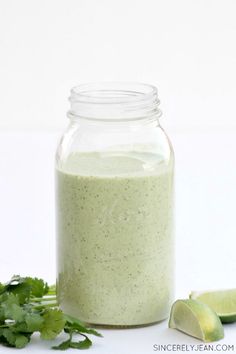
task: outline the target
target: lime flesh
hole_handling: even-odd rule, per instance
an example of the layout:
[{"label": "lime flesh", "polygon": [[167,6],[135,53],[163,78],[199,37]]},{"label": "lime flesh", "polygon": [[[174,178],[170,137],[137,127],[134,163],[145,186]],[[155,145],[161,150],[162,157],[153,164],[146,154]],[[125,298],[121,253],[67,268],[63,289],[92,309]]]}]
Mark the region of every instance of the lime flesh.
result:
[{"label": "lime flesh", "polygon": [[196,299],[196,300],[209,306],[213,310],[215,311],[220,318],[223,324],[224,323],[228,323],[235,322],[236,320],[236,289],[230,289],[226,290],[211,291],[201,292],[191,292],[190,297],[192,299]]},{"label": "lime flesh", "polygon": [[191,336],[198,338],[205,342],[211,342],[221,340],[224,336],[224,332],[222,324],[219,318],[215,312],[208,306],[202,303],[192,299],[187,299],[183,300],[177,300],[172,306],[169,322],[169,327],[172,328],[177,329]]}]

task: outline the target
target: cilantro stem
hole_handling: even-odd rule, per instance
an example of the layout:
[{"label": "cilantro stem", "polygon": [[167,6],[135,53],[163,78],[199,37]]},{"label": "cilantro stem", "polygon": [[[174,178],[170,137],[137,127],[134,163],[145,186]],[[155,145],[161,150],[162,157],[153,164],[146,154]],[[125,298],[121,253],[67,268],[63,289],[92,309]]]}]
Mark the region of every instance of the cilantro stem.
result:
[{"label": "cilantro stem", "polygon": [[54,296],[48,296],[38,297],[34,297],[30,299],[32,303],[33,302],[38,302],[49,301],[53,301],[57,299],[56,295]]},{"label": "cilantro stem", "polygon": [[37,310],[39,310],[47,308],[51,308],[56,307],[58,306],[58,302],[56,301],[52,302],[48,303],[48,302],[44,304],[42,303],[39,305],[33,305],[33,308]]}]

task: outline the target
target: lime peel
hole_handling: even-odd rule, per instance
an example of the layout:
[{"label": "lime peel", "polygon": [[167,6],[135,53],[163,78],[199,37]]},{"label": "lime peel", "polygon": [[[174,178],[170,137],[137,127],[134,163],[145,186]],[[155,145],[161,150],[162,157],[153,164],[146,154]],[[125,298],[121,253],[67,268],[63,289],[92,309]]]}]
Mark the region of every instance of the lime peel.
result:
[{"label": "lime peel", "polygon": [[207,305],[213,310],[215,311],[220,318],[222,323],[230,323],[236,321],[236,289],[228,289],[226,290],[204,291],[200,292],[192,291],[189,297]]}]

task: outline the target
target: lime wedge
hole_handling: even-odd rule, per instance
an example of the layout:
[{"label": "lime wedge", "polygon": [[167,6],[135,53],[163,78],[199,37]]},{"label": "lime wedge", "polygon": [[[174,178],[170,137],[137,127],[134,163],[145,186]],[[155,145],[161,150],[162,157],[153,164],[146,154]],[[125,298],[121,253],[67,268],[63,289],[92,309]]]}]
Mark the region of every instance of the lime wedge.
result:
[{"label": "lime wedge", "polygon": [[169,322],[169,327],[172,328],[177,329],[187,334],[202,340],[205,342],[210,342],[219,340],[224,337],[224,332],[222,324],[219,318],[215,312],[208,306],[202,303],[192,299],[188,299],[184,300],[177,300],[172,306]]},{"label": "lime wedge", "polygon": [[211,291],[201,292],[191,292],[190,297],[191,299],[195,299],[209,306],[213,310],[215,311],[220,318],[222,322],[222,323],[226,323],[235,322],[236,320],[236,289],[230,289],[228,290]]}]

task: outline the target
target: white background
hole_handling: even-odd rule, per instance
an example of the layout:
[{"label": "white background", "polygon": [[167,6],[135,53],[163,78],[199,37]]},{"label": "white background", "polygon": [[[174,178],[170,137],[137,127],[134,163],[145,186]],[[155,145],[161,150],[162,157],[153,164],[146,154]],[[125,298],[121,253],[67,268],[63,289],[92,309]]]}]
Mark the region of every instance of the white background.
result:
[{"label": "white background", "polygon": [[1,46],[0,65],[0,127],[8,129],[41,129],[61,129],[65,124],[64,114],[68,108],[67,98],[71,87],[83,82],[113,80],[140,81],[154,84],[158,87],[166,121],[165,126],[201,128],[208,126],[235,126],[236,107],[235,103],[236,59],[236,0],[20,0],[0,0],[0,42]]},{"label": "white background", "polygon": [[[55,281],[54,177],[54,154],[58,138],[67,123],[65,114],[69,107],[67,99],[71,87],[82,82],[114,80],[150,82],[158,87],[163,115],[162,124],[170,135],[176,154],[176,297],[187,297],[189,292],[194,289],[220,288],[235,287],[236,264],[235,260],[236,238],[235,208],[236,192],[236,26],[236,2],[228,0],[116,0],[47,0],[0,0],[0,221],[1,229],[0,280],[6,281],[13,273],[36,275],[44,278],[51,283]],[[176,331],[167,330],[167,322],[160,325],[138,330],[120,331],[103,331],[105,338],[97,340],[91,351],[98,354],[153,354],[153,343],[200,343]],[[235,343],[236,325],[226,326],[224,343]],[[40,343],[36,337],[28,351],[45,351],[51,343]],[[0,352],[5,353],[7,349],[0,347]]]}]

